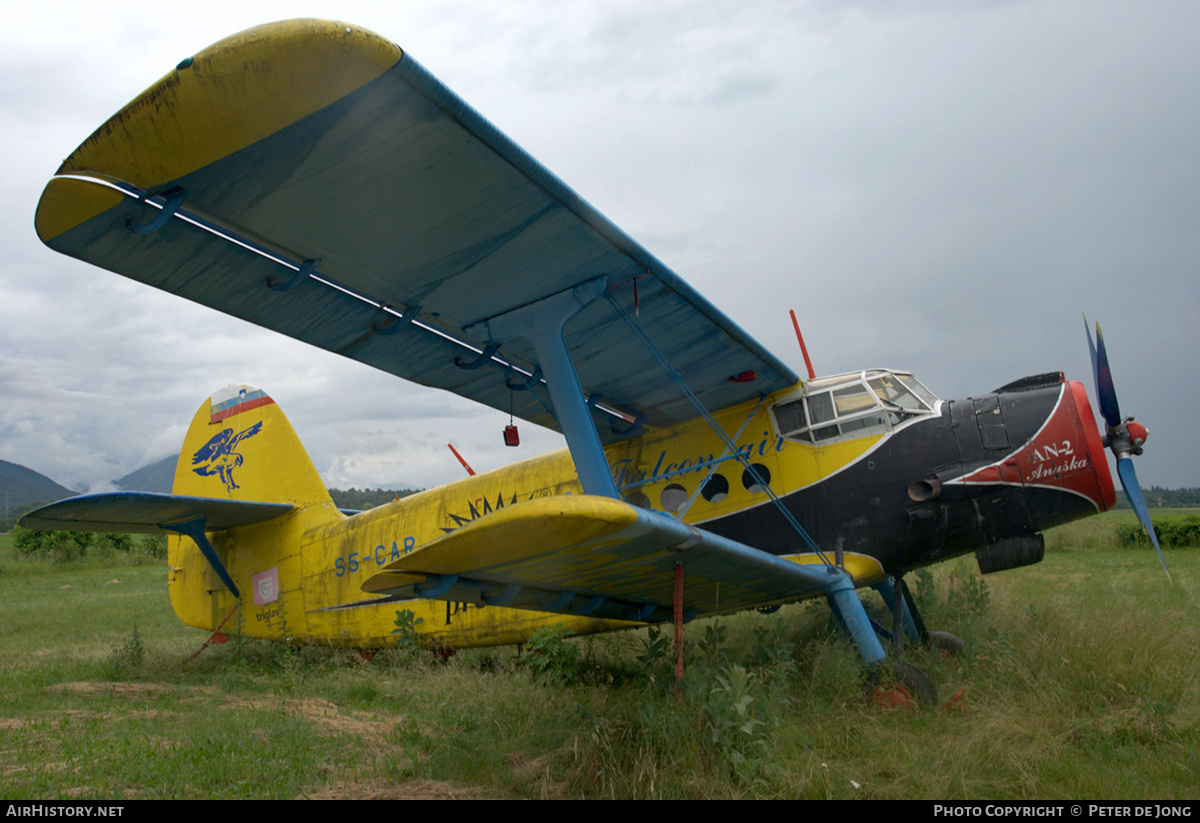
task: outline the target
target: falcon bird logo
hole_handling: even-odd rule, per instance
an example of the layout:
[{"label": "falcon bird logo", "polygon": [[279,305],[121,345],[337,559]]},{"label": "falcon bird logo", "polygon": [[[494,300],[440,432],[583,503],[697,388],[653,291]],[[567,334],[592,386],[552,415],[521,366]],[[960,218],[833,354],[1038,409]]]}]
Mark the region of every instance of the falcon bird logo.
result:
[{"label": "falcon bird logo", "polygon": [[233,470],[244,463],[244,457],[234,450],[239,442],[258,433],[263,425],[261,421],[235,435],[232,429],[226,429],[212,438],[202,447],[194,453],[192,460],[193,470],[196,474],[204,476],[217,474],[230,492],[240,487],[233,479]]}]

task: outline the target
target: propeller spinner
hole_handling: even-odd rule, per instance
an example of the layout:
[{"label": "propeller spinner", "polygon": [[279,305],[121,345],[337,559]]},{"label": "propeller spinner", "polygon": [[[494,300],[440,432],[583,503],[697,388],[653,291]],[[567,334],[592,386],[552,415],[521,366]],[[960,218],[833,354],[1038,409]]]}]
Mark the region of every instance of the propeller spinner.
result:
[{"label": "propeller spinner", "polygon": [[1106,423],[1105,443],[1113,452],[1117,460],[1117,470],[1123,488],[1142,525],[1149,535],[1169,580],[1170,575],[1136,475],[1131,456],[1142,454],[1147,432],[1145,427],[1135,422],[1132,416],[1122,420],[1100,325],[1096,323],[1096,343],[1094,341],[1084,315],[1085,330],[1087,334],[1093,369],[1094,383],[1101,413]]}]

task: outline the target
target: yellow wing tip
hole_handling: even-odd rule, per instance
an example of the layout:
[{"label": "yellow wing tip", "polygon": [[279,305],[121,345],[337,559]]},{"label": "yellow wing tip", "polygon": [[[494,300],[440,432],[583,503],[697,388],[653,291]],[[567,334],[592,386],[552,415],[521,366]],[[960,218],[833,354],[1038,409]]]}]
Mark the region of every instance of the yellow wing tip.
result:
[{"label": "yellow wing tip", "polygon": [[35,213],[35,228],[40,239],[47,244],[61,234],[117,205],[124,199],[124,195],[115,189],[99,183],[76,178],[56,178],[49,181],[42,194]]},{"label": "yellow wing tip", "polygon": [[399,46],[367,29],[337,20],[297,19],[261,25],[223,39],[188,58],[108,120],[63,162],[58,174],[90,172],[148,189],[166,184],[249,145],[346,96],[394,67],[404,55]]}]

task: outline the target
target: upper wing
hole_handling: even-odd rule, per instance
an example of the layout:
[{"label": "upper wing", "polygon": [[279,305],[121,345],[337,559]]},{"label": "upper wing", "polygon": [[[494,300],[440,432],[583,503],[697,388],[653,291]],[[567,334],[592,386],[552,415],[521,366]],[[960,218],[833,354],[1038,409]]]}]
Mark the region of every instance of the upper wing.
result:
[{"label": "upper wing", "polygon": [[[795,384],[799,378],[647,251],[638,245],[394,45],[369,32],[340,23],[304,20],[258,27],[218,43],[180,65],[107,122],[68,158],[42,194],[36,221],[40,238],[54,249],[414,381],[450,390],[547,426],[557,428],[542,391],[513,393],[508,387],[536,369],[532,348],[520,341],[493,352],[475,324],[603,275],[611,293],[637,321],[708,408],[719,408]],[[595,301],[571,320],[564,332],[582,386],[609,414],[661,426],[695,416],[687,401],[605,299]],[[602,424],[599,435],[607,441],[617,435]],[[753,382],[730,381],[749,372]]]},{"label": "upper wing", "polygon": [[674,599],[673,579],[676,562],[686,568],[682,607],[689,615],[724,613],[797,600],[826,590],[843,575],[822,565],[801,565],[679,522],[667,516],[604,497],[573,495],[534,499],[501,509],[425,545],[373,575],[363,584],[364,591],[401,598],[422,597],[603,618],[651,622],[670,620]]}]

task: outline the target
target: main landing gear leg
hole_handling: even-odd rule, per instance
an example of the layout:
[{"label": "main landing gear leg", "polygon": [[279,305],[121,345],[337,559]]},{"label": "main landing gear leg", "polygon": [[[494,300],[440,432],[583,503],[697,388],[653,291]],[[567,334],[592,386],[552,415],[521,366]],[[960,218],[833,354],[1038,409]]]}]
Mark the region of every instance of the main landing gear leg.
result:
[{"label": "main landing gear leg", "polygon": [[[867,616],[850,577],[843,574],[839,579],[826,586],[827,599],[836,618],[852,637],[868,670],[868,692],[874,702],[894,702],[894,697],[898,695],[909,706],[914,698],[920,706],[932,706],[937,704],[936,688],[930,679],[918,668],[898,658],[888,659],[871,620]],[[898,689],[892,684],[898,684],[903,690]]]},{"label": "main landing gear leg", "polygon": [[907,596],[907,590],[901,578],[886,580],[874,587],[881,594],[891,610],[892,619],[890,631],[873,621],[868,621],[873,632],[890,641],[892,657],[887,666],[879,666],[869,682],[870,697],[873,703],[885,705],[912,705],[913,699],[921,706],[933,706],[937,704],[937,693],[935,685],[921,669],[903,659],[905,635],[913,642],[920,642],[924,629],[910,597],[896,597],[897,586]]},{"label": "main landing gear leg", "polygon": [[865,664],[869,667],[882,663],[885,659],[886,655],[882,646],[863,607],[854,585],[848,575],[842,572],[837,579],[826,586],[827,599],[834,615],[851,636]]},{"label": "main landing gear leg", "polygon": [[966,648],[962,640],[950,633],[938,631],[928,631],[909,588],[900,575],[894,580],[890,578],[874,587],[881,595],[893,613],[893,631],[895,627],[895,616],[897,608],[897,600],[895,593],[897,587],[903,595],[898,601],[903,610],[905,634],[912,642],[917,642],[937,648],[945,654],[954,655],[961,653]]},{"label": "main landing gear leg", "polygon": [[[902,638],[896,638],[903,623],[903,633],[912,643],[920,643],[924,641],[927,634],[915,605],[901,576],[895,578],[888,578],[873,587],[883,598],[892,614],[892,626],[890,631],[883,630],[884,636],[892,638],[894,647],[902,647]],[[897,587],[905,595],[900,598],[895,598]]]}]

